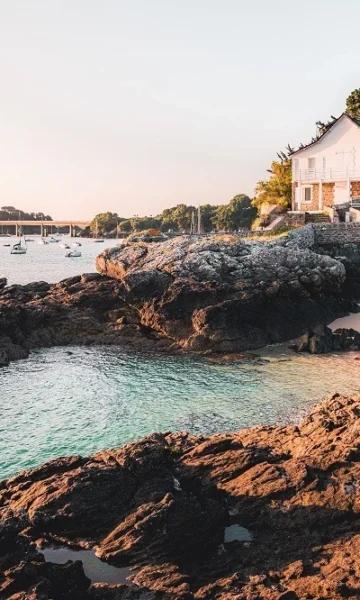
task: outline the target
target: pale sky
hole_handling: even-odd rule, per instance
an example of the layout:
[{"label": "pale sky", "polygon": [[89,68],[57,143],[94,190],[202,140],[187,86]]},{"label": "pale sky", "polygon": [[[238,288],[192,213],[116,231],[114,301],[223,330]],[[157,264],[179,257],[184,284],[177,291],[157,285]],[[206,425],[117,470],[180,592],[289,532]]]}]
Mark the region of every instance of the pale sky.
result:
[{"label": "pale sky", "polygon": [[342,113],[346,96],[360,85],[360,0],[167,0],[0,0],[0,205],[13,205],[24,210],[42,210],[57,218],[87,218],[100,211],[111,210],[125,216],[159,213],[162,209],[182,202],[190,204],[227,202],[237,192],[252,195],[257,180],[264,177],[272,159],[287,143],[307,142],[315,131],[315,121]]}]

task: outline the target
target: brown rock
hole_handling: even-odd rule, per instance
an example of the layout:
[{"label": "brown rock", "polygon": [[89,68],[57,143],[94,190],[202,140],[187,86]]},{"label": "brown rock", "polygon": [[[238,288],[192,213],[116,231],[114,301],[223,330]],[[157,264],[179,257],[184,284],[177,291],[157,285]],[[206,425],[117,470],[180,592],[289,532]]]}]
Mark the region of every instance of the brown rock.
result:
[{"label": "brown rock", "polygon": [[[358,598],[360,588],[360,461],[360,396],[347,397],[336,394],[317,406],[299,425],[260,427],[202,438],[185,434],[156,434],[117,450],[101,452],[89,458],[71,457],[54,460],[36,469],[28,470],[0,485],[0,598],[65,599],[154,600],[167,599],[232,600],[325,599]],[[62,566],[44,562],[33,543],[41,538],[44,544],[57,543],[86,548],[96,547],[97,556],[118,566],[133,565],[132,584],[113,587],[105,583],[90,586],[78,562]],[[224,542],[224,528],[231,525],[246,527],[252,534],[253,540]]]}]

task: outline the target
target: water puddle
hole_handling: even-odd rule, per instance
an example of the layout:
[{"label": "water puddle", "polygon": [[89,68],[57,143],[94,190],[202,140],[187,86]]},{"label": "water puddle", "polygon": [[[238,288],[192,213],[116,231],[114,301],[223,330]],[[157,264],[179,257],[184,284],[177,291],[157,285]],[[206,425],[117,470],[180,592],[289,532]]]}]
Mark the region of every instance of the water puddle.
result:
[{"label": "water puddle", "polygon": [[249,542],[253,540],[253,536],[251,532],[246,528],[236,524],[234,524],[225,528],[224,533],[224,543],[227,543],[235,541],[245,542]]},{"label": "water puddle", "polygon": [[333,331],[340,328],[350,329],[354,329],[355,331],[360,332],[360,313],[352,313],[348,315],[337,319],[328,326]]},{"label": "water puddle", "polygon": [[115,567],[104,562],[97,558],[92,550],[76,550],[66,547],[47,547],[39,550],[44,556],[46,562],[51,562],[57,564],[63,564],[70,560],[73,561],[81,561],[83,564],[83,568],[86,576],[94,583],[122,584],[127,583],[127,579],[131,573],[130,567]]}]

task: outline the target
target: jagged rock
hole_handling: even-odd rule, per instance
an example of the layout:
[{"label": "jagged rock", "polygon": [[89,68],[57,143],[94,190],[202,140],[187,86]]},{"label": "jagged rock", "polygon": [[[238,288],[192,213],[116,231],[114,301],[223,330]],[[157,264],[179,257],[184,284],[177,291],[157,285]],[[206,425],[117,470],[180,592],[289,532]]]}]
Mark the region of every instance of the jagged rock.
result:
[{"label": "jagged rock", "polygon": [[101,254],[96,261],[100,273],[88,273],[64,279],[56,284],[37,282],[26,285],[12,285],[0,289],[0,365],[6,365],[9,361],[25,357],[32,348],[71,344],[116,344],[142,350],[185,350],[210,353],[239,353],[276,342],[287,341],[345,314],[351,307],[351,299],[344,294],[345,268],[341,261],[314,252],[311,243],[300,235],[281,242],[246,243],[238,238],[211,238],[199,239],[183,237],[159,243],[129,242]]},{"label": "jagged rock", "polygon": [[360,350],[360,333],[351,328],[347,329],[341,328],[334,331],[327,327],[323,326],[319,326],[309,332],[301,336],[292,343],[289,347],[298,352],[308,352],[312,354],[321,354],[335,351],[354,350]]},{"label": "jagged rock", "polygon": [[[7,365],[10,361],[28,357],[30,348],[72,344],[118,344],[131,348],[152,349],[166,345],[166,340],[160,340],[156,333],[141,325],[137,310],[122,299],[117,281],[104,277],[97,273],[67,278],[52,286],[44,281],[25,285],[14,285],[0,289],[0,366]],[[116,313],[118,318],[114,319]]]},{"label": "jagged rock", "polygon": [[143,325],[174,341],[181,347],[198,351],[237,352],[288,339],[304,332],[304,325],[313,326],[330,320],[340,309],[342,302],[342,289],[345,279],[345,269],[342,263],[326,256],[317,254],[307,247],[299,248],[292,237],[287,243],[246,243],[241,240],[197,239],[182,237],[159,244],[125,243],[117,248],[105,250],[97,259],[98,271],[120,281],[120,293],[124,300],[137,307]]},{"label": "jagged rock", "polygon": [[[274,600],[285,598],[337,600],[357,597],[360,586],[360,508],[358,483],[360,476],[360,396],[347,397],[336,394],[319,404],[299,425],[257,427],[203,438],[187,434],[156,434],[116,450],[100,452],[89,458],[71,457],[55,460],[3,482],[0,487],[0,598],[66,599],[70,598],[122,600],[236,600]],[[104,584],[89,585],[79,562],[56,565],[46,562],[34,542],[40,538],[44,544],[64,544],[84,548],[95,547],[98,556],[115,565],[132,565],[132,584],[115,586]],[[253,540],[224,542],[224,527],[235,524],[250,529]]]}]

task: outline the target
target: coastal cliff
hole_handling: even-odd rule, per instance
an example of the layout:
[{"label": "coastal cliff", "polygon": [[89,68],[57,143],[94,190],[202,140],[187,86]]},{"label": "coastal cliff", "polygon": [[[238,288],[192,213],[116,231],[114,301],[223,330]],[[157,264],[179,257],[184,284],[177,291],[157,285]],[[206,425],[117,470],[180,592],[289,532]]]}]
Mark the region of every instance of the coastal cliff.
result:
[{"label": "coastal cliff", "polygon": [[[100,452],[88,458],[75,456],[57,459],[3,482],[0,489],[0,597],[15,600],[95,600],[99,599],[120,600],[256,600],[337,599],[358,597],[360,586],[360,565],[358,551],[360,540],[359,470],[360,396],[346,397],[337,394],[320,403],[299,425],[261,426],[232,433],[201,437],[183,433],[155,434],[121,448]],[[45,562],[41,548],[59,545],[93,549],[99,558],[118,567],[130,566],[129,580],[121,585],[91,584],[80,562],[69,562],[64,565]]]}]

